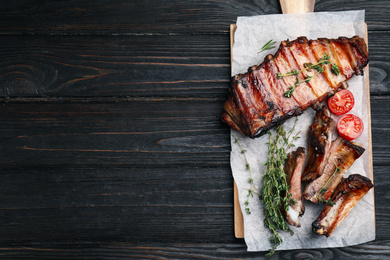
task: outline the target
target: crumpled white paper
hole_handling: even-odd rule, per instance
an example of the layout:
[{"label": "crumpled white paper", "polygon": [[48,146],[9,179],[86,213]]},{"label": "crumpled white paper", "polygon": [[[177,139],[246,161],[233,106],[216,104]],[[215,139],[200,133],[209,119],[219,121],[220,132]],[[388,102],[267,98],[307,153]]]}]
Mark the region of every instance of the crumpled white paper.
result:
[{"label": "crumpled white paper", "polygon": [[[327,12],[321,13],[270,15],[247,17],[238,17],[233,50],[232,75],[246,72],[250,66],[260,64],[266,55],[275,53],[280,42],[287,39],[293,40],[300,36],[305,36],[309,39],[314,39],[322,37],[335,38],[342,36],[350,37],[357,35],[364,37],[365,30],[364,11],[350,11],[346,12]],[[291,227],[295,234],[291,236],[288,232],[279,232],[284,241],[277,250],[309,248],[341,247],[363,243],[375,239],[375,216],[373,190],[370,190],[336,229],[329,238],[313,234],[311,227],[312,222],[317,218],[323,207],[309,202],[305,201],[306,212],[300,219],[301,223],[301,228]],[[244,203],[246,201],[248,192],[245,188],[250,188],[248,181],[249,175],[241,149],[234,141],[233,135],[231,135],[231,165],[233,176],[239,190],[239,199],[244,219],[244,233],[248,251],[268,251],[272,246],[268,239],[271,234],[264,226],[263,204],[256,196],[248,201],[251,214],[246,214]],[[253,139],[248,138],[233,130],[232,130],[246,151],[246,155],[250,165],[254,181],[260,191],[261,185],[261,180],[264,170],[263,164],[266,160],[268,135]],[[349,89],[355,96],[355,106],[350,113],[360,116],[363,120],[365,126],[368,126],[367,103],[367,93],[364,84],[364,76],[355,76],[348,81]],[[352,166],[344,176],[357,173],[369,178],[369,156],[368,151],[369,143],[367,127],[362,135],[354,141],[366,148],[365,152]],[[315,112],[310,108],[299,117],[295,132],[300,131],[300,138],[295,143],[296,147],[303,146],[308,152],[307,139],[308,126],[314,121]],[[262,46],[271,39],[279,43],[275,49],[259,53]],[[286,131],[290,130],[295,120],[295,117],[283,123]],[[333,116],[336,122],[339,117]]]}]

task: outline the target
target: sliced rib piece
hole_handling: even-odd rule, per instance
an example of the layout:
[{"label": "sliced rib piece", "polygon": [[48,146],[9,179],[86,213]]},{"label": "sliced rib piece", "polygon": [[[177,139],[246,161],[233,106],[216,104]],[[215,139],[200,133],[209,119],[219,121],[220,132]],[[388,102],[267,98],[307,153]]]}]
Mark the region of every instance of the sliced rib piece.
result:
[{"label": "sliced rib piece", "polygon": [[331,199],[331,201],[335,203],[333,206],[327,204],[316,220],[312,224],[312,229],[315,234],[322,235],[329,237],[335,229],[344,219],[349,213],[360,199],[373,187],[371,180],[365,177],[358,174],[353,174],[347,178],[343,178],[340,183],[337,187]]},{"label": "sliced rib piece", "polygon": [[288,210],[285,213],[286,220],[288,224],[299,227],[301,226],[299,219],[299,217],[303,215],[305,210],[304,204],[302,196],[301,185],[301,178],[306,156],[305,153],[305,148],[301,147],[298,147],[297,150],[290,153],[285,161],[284,170],[287,176],[287,184],[290,186],[289,191],[296,203],[294,205],[290,205]]},{"label": "sliced rib piece", "polygon": [[[368,54],[366,44],[362,38],[355,36],[351,38],[341,37],[337,39],[328,39],[322,38],[315,40],[309,40],[305,37],[300,37],[293,41],[283,41],[275,55],[268,55],[260,65],[250,67],[247,73],[234,76],[229,89],[229,98],[224,105],[224,112],[221,117],[223,121],[233,128],[252,138],[260,136],[273,127],[281,124],[287,119],[300,114],[306,109],[317,102],[321,102],[330,94],[341,88],[342,84],[354,75],[362,74],[364,68],[368,63]],[[299,71],[305,68],[305,64],[310,63],[315,64],[326,55],[329,56],[329,62],[338,66],[340,71],[339,76],[332,72],[330,64],[324,66],[324,72],[314,76],[318,72],[314,69],[306,70],[293,76],[277,77],[278,73],[284,74],[294,70]],[[305,80],[307,76],[313,76],[309,82],[302,82],[296,87],[291,97],[285,97],[285,92],[296,83],[297,78],[301,81]]]},{"label": "sliced rib piece", "polygon": [[321,109],[317,110],[314,122],[309,128],[309,147],[308,158],[303,175],[302,180],[304,183],[313,181],[318,178],[321,174],[324,167],[328,160],[330,147],[332,142],[333,132],[335,128],[336,124],[334,120],[330,116],[329,109],[324,105]]},{"label": "sliced rib piece", "polygon": [[306,185],[303,195],[304,198],[313,202],[314,203],[318,203],[325,200],[328,200],[339,183],[344,174],[359,157],[364,153],[365,149],[342,138],[338,137],[337,139],[333,141],[330,150],[330,154],[326,164],[321,174],[321,176]]}]

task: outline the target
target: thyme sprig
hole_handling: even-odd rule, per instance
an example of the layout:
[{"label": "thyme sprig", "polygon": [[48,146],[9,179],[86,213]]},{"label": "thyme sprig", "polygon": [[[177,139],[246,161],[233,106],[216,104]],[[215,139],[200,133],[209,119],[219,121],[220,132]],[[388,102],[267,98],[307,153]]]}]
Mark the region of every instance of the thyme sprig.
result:
[{"label": "thyme sprig", "polygon": [[[324,67],[329,64],[331,64],[331,70],[335,75],[339,75],[340,73],[339,67],[335,64],[334,63],[330,63],[330,56],[325,53],[323,58],[320,58],[318,62],[314,64],[312,63],[305,63],[303,69],[299,70],[294,69],[287,73],[283,74],[282,75],[279,71],[277,74],[278,79],[281,79],[287,76],[296,76],[296,83],[293,85],[288,87],[286,93],[285,91],[284,96],[290,98],[294,92],[295,88],[299,86],[301,83],[306,82],[308,83],[311,79],[319,74],[324,72]],[[303,72],[306,71],[311,72],[312,69],[315,69],[317,72],[314,74],[310,76],[311,75],[305,75],[305,79],[303,80],[299,80],[298,75]]]},{"label": "thyme sprig", "polygon": [[258,52],[260,53],[264,51],[272,49],[276,47],[275,45],[276,43],[276,41],[275,41],[271,39],[271,40],[267,42],[264,46],[262,46],[261,50]]},{"label": "thyme sprig", "polygon": [[331,206],[335,205],[335,201],[334,203],[331,199],[326,200],[322,198],[319,198],[318,202],[321,204],[327,204]]},{"label": "thyme sprig", "polygon": [[234,133],[232,133],[234,140],[235,138],[235,143],[237,143],[243,155],[245,160],[246,168],[248,170],[249,174],[248,182],[251,184],[250,188],[244,188],[249,191],[248,192],[246,201],[244,202],[245,208],[245,210],[247,214],[251,214],[251,212],[249,206],[249,199],[255,195],[253,194],[258,194],[256,195],[260,196],[259,192],[256,191],[256,187],[253,180],[251,169],[249,162],[246,155],[246,150],[244,149],[239,141],[239,140]]},{"label": "thyme sprig", "polygon": [[294,86],[289,86],[287,91],[285,92],[284,96],[290,98],[292,95],[295,89],[295,87],[298,87],[301,83],[306,82],[308,82],[314,77],[320,73],[322,72],[317,72],[317,73],[311,76],[307,75],[306,76],[304,80],[299,80],[297,76],[296,79],[296,84],[295,82]]},{"label": "thyme sprig", "polygon": [[284,163],[287,157],[287,151],[290,147],[294,146],[293,142],[297,139],[300,132],[293,136],[292,136],[297,120],[296,119],[292,128],[287,134],[282,126],[278,126],[273,133],[269,132],[268,155],[267,160],[264,164],[266,167],[264,174],[262,178],[263,185],[261,189],[261,199],[264,205],[264,213],[265,215],[264,224],[271,232],[270,242],[271,242],[273,246],[267,256],[272,256],[277,248],[283,241],[279,234],[279,231],[288,231],[293,236],[293,231],[288,226],[282,212],[282,206],[287,211],[290,205],[294,205],[296,202],[289,191],[290,186],[287,183],[286,175],[284,171]]}]

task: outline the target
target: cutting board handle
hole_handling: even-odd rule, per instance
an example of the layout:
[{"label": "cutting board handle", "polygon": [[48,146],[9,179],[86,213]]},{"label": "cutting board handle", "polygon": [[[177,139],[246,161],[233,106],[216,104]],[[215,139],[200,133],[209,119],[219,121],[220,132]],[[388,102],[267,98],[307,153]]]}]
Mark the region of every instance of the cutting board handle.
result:
[{"label": "cutting board handle", "polygon": [[315,0],[279,0],[282,10],[283,14],[298,13],[307,13],[314,12],[314,10]]}]

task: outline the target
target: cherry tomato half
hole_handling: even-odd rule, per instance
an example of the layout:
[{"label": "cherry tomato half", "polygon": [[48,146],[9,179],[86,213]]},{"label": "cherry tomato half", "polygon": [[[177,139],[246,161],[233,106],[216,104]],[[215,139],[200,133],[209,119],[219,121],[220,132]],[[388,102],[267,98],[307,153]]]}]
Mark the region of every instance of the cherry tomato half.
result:
[{"label": "cherry tomato half", "polygon": [[341,137],[349,141],[358,138],[361,134],[364,128],[363,122],[362,122],[361,118],[352,114],[346,114],[341,117],[338,121],[337,125],[337,129]]},{"label": "cherry tomato half", "polygon": [[342,115],[348,113],[354,106],[355,102],[353,94],[349,91],[349,90],[346,89],[339,91],[334,95],[328,99],[328,106],[329,108],[332,112],[333,113],[337,115]]}]

